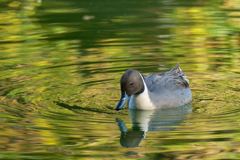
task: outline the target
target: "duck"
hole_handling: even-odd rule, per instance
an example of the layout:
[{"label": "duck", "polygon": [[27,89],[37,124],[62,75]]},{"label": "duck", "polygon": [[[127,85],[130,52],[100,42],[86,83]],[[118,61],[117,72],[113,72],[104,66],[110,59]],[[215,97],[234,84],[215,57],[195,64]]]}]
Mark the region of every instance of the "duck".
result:
[{"label": "duck", "polygon": [[176,64],[174,67],[167,71],[159,73],[153,73],[149,75],[145,76],[138,71],[133,69],[129,69],[125,71],[120,80],[121,97],[116,106],[115,110],[119,111],[124,108],[127,101],[128,103],[128,109],[147,110],[153,110],[158,109],[171,108],[185,105],[191,103],[192,99],[192,95],[190,87],[188,78],[181,69],[179,64]]}]

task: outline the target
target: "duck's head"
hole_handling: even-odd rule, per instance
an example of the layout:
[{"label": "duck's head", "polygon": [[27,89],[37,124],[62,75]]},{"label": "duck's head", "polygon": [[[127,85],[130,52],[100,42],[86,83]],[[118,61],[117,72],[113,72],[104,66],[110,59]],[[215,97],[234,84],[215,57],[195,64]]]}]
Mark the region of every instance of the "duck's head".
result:
[{"label": "duck's head", "polygon": [[123,108],[129,96],[130,97],[132,95],[137,95],[143,92],[144,90],[144,86],[143,77],[139,72],[135,70],[129,69],[122,75],[120,82],[121,93],[121,97],[116,107],[116,110],[119,110]]}]

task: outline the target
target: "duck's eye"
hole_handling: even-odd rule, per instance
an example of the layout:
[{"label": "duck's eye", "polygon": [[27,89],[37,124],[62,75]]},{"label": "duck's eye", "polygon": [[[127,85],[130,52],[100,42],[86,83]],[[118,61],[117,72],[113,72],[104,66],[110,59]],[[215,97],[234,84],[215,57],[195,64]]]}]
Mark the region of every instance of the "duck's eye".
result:
[{"label": "duck's eye", "polygon": [[132,86],[135,84],[132,82],[130,82],[129,85]]}]

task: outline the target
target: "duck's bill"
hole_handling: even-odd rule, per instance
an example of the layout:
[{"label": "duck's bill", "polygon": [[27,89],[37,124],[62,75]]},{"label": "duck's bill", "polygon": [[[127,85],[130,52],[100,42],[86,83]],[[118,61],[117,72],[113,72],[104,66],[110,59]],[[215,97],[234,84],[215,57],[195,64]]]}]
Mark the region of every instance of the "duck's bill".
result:
[{"label": "duck's bill", "polygon": [[124,108],[125,104],[128,99],[128,97],[126,93],[124,93],[126,92],[122,93],[121,97],[117,105],[116,106],[115,110],[119,111],[120,110]]}]

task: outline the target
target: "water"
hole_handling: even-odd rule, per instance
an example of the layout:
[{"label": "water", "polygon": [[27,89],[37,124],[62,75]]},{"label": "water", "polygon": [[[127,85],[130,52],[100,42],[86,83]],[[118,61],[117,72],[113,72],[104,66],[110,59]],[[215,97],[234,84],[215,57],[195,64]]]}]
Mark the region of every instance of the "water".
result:
[{"label": "water", "polygon": [[[239,92],[240,72],[239,68],[240,50],[240,1],[236,0],[223,1],[219,0],[189,2],[172,0],[158,1],[100,1],[26,0],[20,1],[0,0],[0,125],[0,159],[128,159],[240,159],[240,108]],[[113,110],[119,97],[119,78],[126,68],[135,68],[145,74],[155,72],[165,71],[175,65],[178,62],[190,79],[193,96],[192,108],[179,111],[133,112],[126,110],[119,112]]]}]

